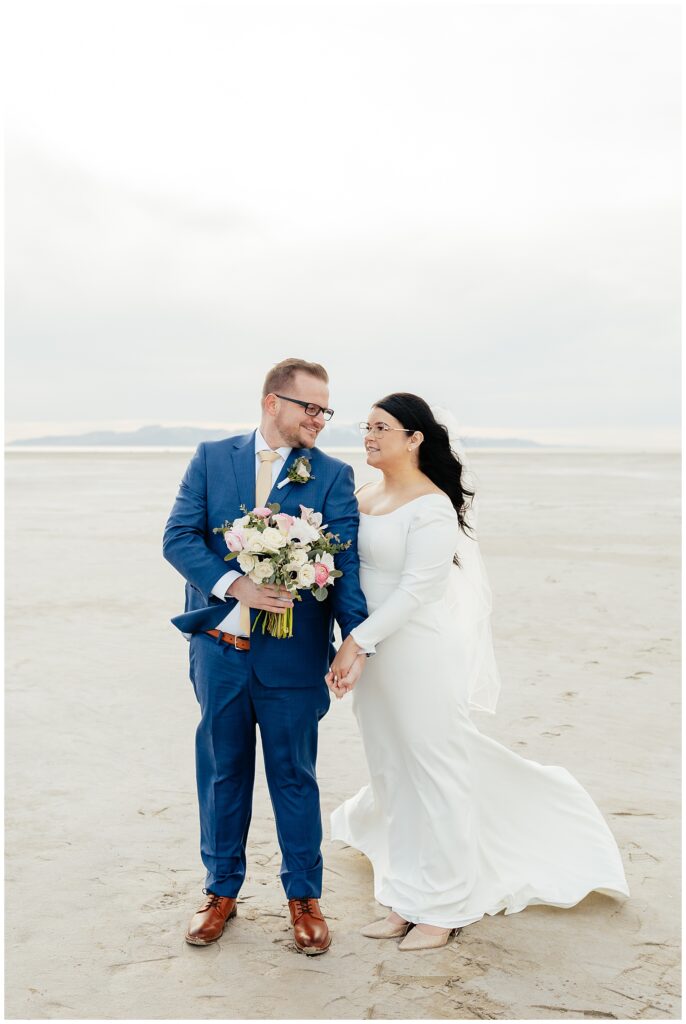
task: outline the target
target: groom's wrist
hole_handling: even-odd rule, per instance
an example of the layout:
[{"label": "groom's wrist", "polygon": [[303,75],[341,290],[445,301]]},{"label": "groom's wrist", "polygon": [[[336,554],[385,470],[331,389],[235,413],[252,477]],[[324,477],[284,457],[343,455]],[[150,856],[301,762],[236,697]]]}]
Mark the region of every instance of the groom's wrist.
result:
[{"label": "groom's wrist", "polygon": [[212,589],[212,594],[221,600],[226,600],[230,595],[230,589],[233,584],[242,574],[234,570],[228,570],[217,582]]}]

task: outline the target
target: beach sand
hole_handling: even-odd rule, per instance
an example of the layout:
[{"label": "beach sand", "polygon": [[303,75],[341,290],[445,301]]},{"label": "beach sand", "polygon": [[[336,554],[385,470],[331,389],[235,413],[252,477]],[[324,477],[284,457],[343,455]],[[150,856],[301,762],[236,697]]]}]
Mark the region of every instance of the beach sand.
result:
[{"label": "beach sand", "polygon": [[[258,769],[247,876],[237,914],[221,941],[207,948],[189,947],[182,938],[188,919],[203,897],[192,751],[198,710],[187,673],[187,644],[168,621],[182,606],[182,581],[161,557],[161,533],[188,454],[24,454],[7,456],[7,725],[6,1014],[8,1018],[219,1018],[395,1019],[680,1018],[680,950],[679,459],[675,456],[543,452],[472,454],[481,493],[480,535],[495,600],[493,628],[503,687],[497,716],[477,716],[480,729],[525,757],[568,768],[596,799],[620,845],[632,894],[629,901],[593,894],[569,911],[540,907],[478,921],[442,950],[414,955],[358,935],[358,928],[382,913],[373,900],[370,864],[359,852],[326,841],[323,907],[333,930],[329,954],[311,960],[294,953],[278,872],[280,857],[262,769]],[[320,729],[319,776],[327,836],[329,811],[366,782],[365,764],[349,700],[333,704]],[[357,458],[358,482],[370,474]]]}]

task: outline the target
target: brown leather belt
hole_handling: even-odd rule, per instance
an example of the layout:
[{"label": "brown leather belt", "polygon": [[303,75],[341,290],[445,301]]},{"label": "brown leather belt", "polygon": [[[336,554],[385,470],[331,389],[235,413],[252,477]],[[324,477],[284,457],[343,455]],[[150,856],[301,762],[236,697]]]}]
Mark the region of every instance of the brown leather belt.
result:
[{"label": "brown leather belt", "polygon": [[250,640],[245,637],[235,635],[215,629],[204,631],[209,635],[215,638],[219,638],[224,642],[232,646],[237,650],[246,651],[250,649]]}]

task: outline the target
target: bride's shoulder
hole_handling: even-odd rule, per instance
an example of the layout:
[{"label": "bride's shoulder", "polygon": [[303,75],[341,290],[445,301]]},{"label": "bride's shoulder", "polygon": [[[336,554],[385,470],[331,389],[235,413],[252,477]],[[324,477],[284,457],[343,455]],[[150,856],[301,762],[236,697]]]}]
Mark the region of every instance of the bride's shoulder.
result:
[{"label": "bride's shoulder", "polygon": [[354,493],[357,499],[360,511],[366,513],[372,502],[371,500],[378,486],[375,482],[368,482],[357,488]]},{"label": "bride's shoulder", "polygon": [[421,479],[417,481],[413,497],[415,500],[419,498],[428,498],[433,497],[438,499],[442,499],[446,502],[452,504],[446,492],[441,489],[428,477],[422,475]]},{"label": "bride's shoulder", "polygon": [[354,493],[357,497],[362,491],[367,491],[374,486],[372,483],[366,483],[361,485],[355,489]]},{"label": "bride's shoulder", "polygon": [[422,499],[425,506],[438,509],[454,509],[453,503],[449,497],[444,491],[436,489],[437,490],[427,491],[417,497]]},{"label": "bride's shoulder", "polygon": [[441,497],[449,501],[451,501],[446,493],[431,482],[426,483],[428,484],[422,486],[417,492],[416,497],[425,497],[434,496]]},{"label": "bride's shoulder", "polygon": [[439,489],[434,489],[419,495],[406,506],[414,524],[419,525],[429,522],[451,521],[457,523],[457,514],[451,500],[446,493]]}]

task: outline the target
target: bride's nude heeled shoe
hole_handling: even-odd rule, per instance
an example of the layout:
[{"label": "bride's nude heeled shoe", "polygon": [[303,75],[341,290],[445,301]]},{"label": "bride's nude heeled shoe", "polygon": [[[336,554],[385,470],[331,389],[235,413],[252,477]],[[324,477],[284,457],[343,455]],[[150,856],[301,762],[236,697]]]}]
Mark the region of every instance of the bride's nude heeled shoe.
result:
[{"label": "bride's nude heeled shoe", "polygon": [[439,948],[445,946],[453,933],[458,934],[462,929],[447,929],[442,932],[431,934],[420,931],[418,927],[414,927],[410,933],[405,937],[398,947],[401,951],[417,951],[426,949]]},{"label": "bride's nude heeled shoe", "polygon": [[367,937],[380,939],[387,938],[396,938],[405,936],[410,926],[410,922],[405,922],[401,924],[389,923],[387,918],[372,923],[361,929],[361,934]]}]

